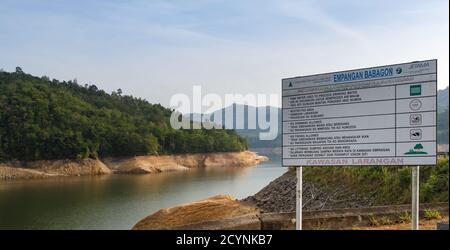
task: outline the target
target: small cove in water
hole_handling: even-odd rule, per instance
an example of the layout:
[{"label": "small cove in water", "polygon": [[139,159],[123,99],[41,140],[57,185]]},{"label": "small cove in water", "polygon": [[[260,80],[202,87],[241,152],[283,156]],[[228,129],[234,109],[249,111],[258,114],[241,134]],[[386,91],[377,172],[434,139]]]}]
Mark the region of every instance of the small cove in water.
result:
[{"label": "small cove in water", "polygon": [[269,155],[270,160],[255,167],[238,168],[234,167],[195,169],[188,171],[141,175],[118,175],[52,178],[41,180],[28,180],[6,181],[0,182],[0,229],[129,229],[142,218],[162,208],[193,201],[219,194],[230,194],[239,199],[244,198],[257,192],[273,180],[283,174],[288,169],[281,167],[279,156]]}]

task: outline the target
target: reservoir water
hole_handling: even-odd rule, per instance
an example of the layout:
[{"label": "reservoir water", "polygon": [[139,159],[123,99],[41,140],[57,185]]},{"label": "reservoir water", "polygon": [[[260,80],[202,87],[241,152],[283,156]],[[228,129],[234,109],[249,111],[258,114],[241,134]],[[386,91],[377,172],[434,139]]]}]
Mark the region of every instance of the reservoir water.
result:
[{"label": "reservoir water", "polygon": [[244,198],[257,192],[270,182],[284,173],[288,169],[280,167],[280,158],[276,156],[268,156],[272,159],[255,167],[242,168],[228,167],[219,168],[199,169],[186,171],[144,175],[123,175],[51,178],[43,180],[7,181],[0,182],[0,229],[129,229],[142,218],[162,208],[169,207],[182,203],[189,202],[219,194],[230,194],[239,199]]}]

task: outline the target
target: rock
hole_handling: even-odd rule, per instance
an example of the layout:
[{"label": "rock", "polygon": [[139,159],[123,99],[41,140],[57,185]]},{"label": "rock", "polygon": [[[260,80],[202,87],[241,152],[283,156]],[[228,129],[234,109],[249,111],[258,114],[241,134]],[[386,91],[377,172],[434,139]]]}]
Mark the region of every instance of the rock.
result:
[{"label": "rock", "polygon": [[50,177],[53,175],[45,173],[36,170],[19,168],[6,166],[5,164],[0,164],[0,180],[4,180],[23,179],[38,179]]},{"label": "rock", "polygon": [[107,166],[117,173],[140,174],[155,173],[172,171],[187,170],[194,168],[215,167],[243,167],[254,166],[267,159],[268,157],[260,156],[254,152],[248,151],[244,151],[242,152],[208,153],[202,154],[188,154],[174,155],[152,156],[138,156],[124,159],[110,158],[103,159]]},{"label": "rock", "polygon": [[[340,184],[332,183],[325,187],[325,186],[303,180],[303,209],[306,211],[343,208],[360,208],[373,206],[372,201],[363,194],[356,193],[347,187]],[[243,199],[242,202],[257,207],[263,212],[296,212],[296,187],[297,181],[295,171],[290,170],[270,183],[256,194]]]},{"label": "rock", "polygon": [[204,161],[204,166],[207,167],[229,167],[227,166],[234,167],[243,167],[254,166],[264,161],[266,161],[269,159],[267,157],[258,155],[257,153],[249,151],[245,151],[241,152],[236,152],[216,153],[212,153],[206,154]]},{"label": "rock", "polygon": [[83,159],[81,160],[65,160],[43,161],[38,161],[27,163],[26,166],[28,168],[34,169],[48,174],[64,176],[75,176],[96,175],[100,175],[111,174],[112,172],[104,163],[97,159]]},{"label": "rock", "polygon": [[95,159],[83,159],[81,160],[45,160],[29,162],[24,162],[16,161],[5,163],[0,165],[0,180],[11,179],[31,179],[64,176],[100,175],[111,174],[112,172],[108,167],[99,160]]},{"label": "rock", "polygon": [[295,172],[291,171],[287,172],[270,183],[256,194],[243,199],[243,202],[256,206],[264,212],[290,212],[295,211],[295,205],[296,179]]},{"label": "rock", "polygon": [[109,166],[115,173],[136,174],[141,174],[156,173],[181,170],[186,170],[190,168],[190,166],[183,162],[179,161],[176,157],[172,156],[136,156],[136,157],[121,159],[109,158],[103,159],[107,166]]},{"label": "rock", "polygon": [[[223,221],[227,222],[228,228],[239,228],[239,220],[245,220],[246,226],[249,220],[257,227],[259,222],[257,215],[259,214],[259,210],[254,207],[243,204],[232,197],[228,195],[218,195],[205,199],[169,208],[162,209],[138,222],[133,228],[133,230],[145,230],[168,229],[203,229],[208,228],[210,229],[216,227],[223,228]],[[215,223],[220,220],[222,222]]]},{"label": "rock", "polygon": [[157,156],[139,156],[128,158],[109,158],[103,159],[103,162],[97,159],[67,160],[58,160],[22,161],[12,161],[1,164],[0,175],[0,180],[11,179],[24,179],[43,178],[55,176],[73,176],[96,175],[102,175],[115,173],[136,174],[144,174],[165,172],[172,171],[182,171],[194,168],[215,167],[241,167],[254,166],[267,159],[267,157],[260,156],[254,152],[247,151],[235,152],[196,154],[169,155]]},{"label": "rock", "polygon": [[439,222],[437,224],[437,230],[447,230],[448,232],[449,228],[449,223]]}]

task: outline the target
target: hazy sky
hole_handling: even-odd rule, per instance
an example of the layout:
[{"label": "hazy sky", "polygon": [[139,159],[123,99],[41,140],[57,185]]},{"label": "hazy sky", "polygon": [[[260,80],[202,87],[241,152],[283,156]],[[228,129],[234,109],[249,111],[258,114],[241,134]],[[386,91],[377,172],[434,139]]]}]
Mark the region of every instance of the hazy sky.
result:
[{"label": "hazy sky", "polygon": [[214,0],[144,1],[64,1],[2,0],[0,6],[0,68],[12,72],[16,66],[21,66],[25,72],[40,76],[45,75],[62,80],[77,78],[79,83],[92,83],[108,91],[121,88],[124,93],[145,98],[152,102],[168,106],[171,96],[176,93],[192,94],[192,85],[202,85],[203,93],[212,92],[222,95],[226,93],[280,93],[281,78],[357,68],[437,58],[439,89],[445,88],[449,81],[449,23],[448,0],[366,1],[265,1],[261,0],[247,1]]}]

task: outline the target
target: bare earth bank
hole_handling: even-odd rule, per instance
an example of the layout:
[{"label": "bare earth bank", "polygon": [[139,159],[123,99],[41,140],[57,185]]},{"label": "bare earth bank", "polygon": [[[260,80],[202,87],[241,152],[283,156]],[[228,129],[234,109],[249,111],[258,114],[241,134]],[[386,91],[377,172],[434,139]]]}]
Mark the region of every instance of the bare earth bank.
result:
[{"label": "bare earth bank", "polygon": [[159,156],[139,156],[128,158],[85,159],[81,160],[50,160],[29,162],[19,161],[13,161],[4,163],[0,163],[0,180],[23,179],[32,179],[53,177],[66,176],[98,175],[113,174],[142,174],[157,173],[171,171],[188,170],[193,168],[212,167],[243,167],[254,166],[267,159],[267,157],[261,156],[254,152],[247,151],[241,152],[212,153],[198,154],[167,155]]},{"label": "bare earth bank", "polygon": [[[242,216],[253,216],[257,220],[256,216],[259,212],[258,209],[251,206],[247,206],[241,203],[230,195],[218,195],[190,203],[183,204],[170,208],[165,208],[160,210],[155,213],[148,216],[139,221],[132,229],[134,230],[177,229],[189,229],[196,228],[197,225],[209,220],[223,220],[230,219],[234,220]],[[219,224],[219,228],[223,228],[223,221]],[[218,229],[213,227],[207,229]]]}]

